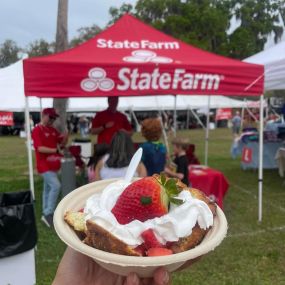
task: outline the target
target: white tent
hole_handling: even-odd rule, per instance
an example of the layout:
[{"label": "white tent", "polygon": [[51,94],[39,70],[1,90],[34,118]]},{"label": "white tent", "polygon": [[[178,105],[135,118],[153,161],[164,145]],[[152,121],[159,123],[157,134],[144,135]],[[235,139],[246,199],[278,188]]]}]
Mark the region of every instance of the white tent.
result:
[{"label": "white tent", "polygon": [[[20,111],[24,112],[25,108],[24,84],[23,73],[23,61],[21,60],[7,67],[0,69],[0,110],[5,111],[11,111],[20,112]],[[40,108],[40,102],[39,98],[33,98],[35,97],[29,99],[29,104],[32,111],[38,111]],[[49,100],[52,105],[52,99],[47,99],[47,105]]]},{"label": "white tent", "polygon": [[[285,41],[283,41],[278,44],[270,48],[245,59],[244,61],[250,63],[263,64],[265,69],[264,72],[264,91],[275,90],[285,90]],[[261,100],[260,109],[260,127],[259,154],[259,209],[259,221],[261,221],[262,197],[262,187],[263,175],[262,171],[263,167],[263,121],[263,100]]]},{"label": "white tent", "polygon": [[250,63],[263,64],[265,68],[265,72],[264,76],[265,82],[265,90],[285,90],[285,41],[283,41],[270,48],[245,59],[244,61]]}]

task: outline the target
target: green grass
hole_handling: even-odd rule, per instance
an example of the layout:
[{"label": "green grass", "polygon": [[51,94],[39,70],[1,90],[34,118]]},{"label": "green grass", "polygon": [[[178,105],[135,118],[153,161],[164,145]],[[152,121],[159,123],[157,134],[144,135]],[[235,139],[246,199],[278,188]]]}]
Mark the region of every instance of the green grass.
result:
[{"label": "green grass", "polygon": [[[228,236],[216,250],[203,258],[187,270],[174,274],[173,283],[177,285],[188,284],[194,285],[198,284],[217,285],[240,284],[244,285],[285,284],[285,187],[276,170],[265,171],[264,179],[263,208],[263,223],[257,223],[257,171],[250,170],[246,171],[241,170],[239,160],[231,160],[230,155],[230,149],[232,138],[229,129],[219,129],[210,132],[209,159],[209,165],[223,172],[230,183],[230,187],[224,201],[224,210],[229,223],[229,229]],[[65,247],[53,231],[49,230],[40,222],[41,210],[41,192],[42,182],[40,177],[35,176],[36,212],[39,239],[36,254],[37,285],[50,285]],[[26,149],[24,140],[16,137],[0,137],[0,191],[3,192],[29,188]],[[199,158],[203,163],[204,143],[204,133],[200,130],[187,131],[178,134],[190,138],[196,145],[196,152]],[[133,139],[140,140],[140,136],[136,134]]]}]

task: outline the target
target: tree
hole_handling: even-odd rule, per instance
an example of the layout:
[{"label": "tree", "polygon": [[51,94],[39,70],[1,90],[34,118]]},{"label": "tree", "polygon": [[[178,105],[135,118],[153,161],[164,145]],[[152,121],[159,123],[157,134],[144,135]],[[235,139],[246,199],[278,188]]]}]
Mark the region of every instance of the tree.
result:
[{"label": "tree", "polygon": [[43,56],[51,54],[54,52],[54,44],[49,43],[43,39],[39,39],[41,40],[37,40],[29,44],[27,48],[26,49],[27,54],[28,52],[29,57],[39,56]]},{"label": "tree", "polygon": [[92,38],[96,35],[102,31],[102,30],[98,25],[94,24],[90,27],[83,27],[79,29],[78,28],[79,35],[71,40],[69,45],[70,47],[74,47],[87,41]]},{"label": "tree", "polygon": [[[164,32],[184,41],[207,50],[219,53],[224,54],[226,50],[225,45],[227,37],[226,31],[229,27],[230,11],[228,1],[202,0],[189,0],[185,3],[182,3],[181,0],[139,0],[135,7],[135,15],[143,21],[152,25],[156,28]],[[118,18],[123,10],[122,7],[118,9],[112,7],[109,11],[112,18],[113,16],[113,21]]]},{"label": "tree", "polygon": [[17,44],[12,40],[6,40],[0,47],[0,68],[5,67],[13,63],[14,63],[20,59],[18,55],[21,50],[21,48],[17,46]]},{"label": "tree", "polygon": [[133,11],[133,6],[130,4],[123,3],[120,8],[112,7],[111,8],[110,6],[109,13],[111,16],[112,20],[108,23],[109,25],[117,21],[120,17],[126,13],[132,13]]},{"label": "tree", "polygon": [[[241,59],[253,54],[262,50],[269,35],[273,33],[277,42],[283,34],[283,29],[279,21],[281,17],[285,15],[285,0],[187,0],[186,2],[179,0],[138,0],[133,13],[145,22],[150,24],[162,31],[186,42],[206,50],[223,55]],[[230,35],[228,33],[231,21],[235,17],[240,21],[241,25]],[[111,8],[109,11],[113,21],[119,17],[123,11],[123,6],[120,8]]]},{"label": "tree", "polygon": [[[68,31],[67,26],[68,4],[68,0],[58,0],[58,7],[57,26],[56,37],[55,48],[55,52],[65,51],[68,47]],[[67,130],[67,124],[66,122],[67,118],[66,111],[68,102],[68,98],[55,98],[53,101],[53,105],[60,115],[59,119],[56,122],[56,128],[61,132],[63,132]]]},{"label": "tree", "polygon": [[280,18],[282,15],[280,12],[284,13],[285,1],[275,0],[232,0],[232,13],[240,23],[240,25],[229,37],[229,55],[235,58],[243,59],[264,49],[264,46],[269,36],[273,33],[275,44],[282,37],[283,31],[282,23],[280,22]]}]

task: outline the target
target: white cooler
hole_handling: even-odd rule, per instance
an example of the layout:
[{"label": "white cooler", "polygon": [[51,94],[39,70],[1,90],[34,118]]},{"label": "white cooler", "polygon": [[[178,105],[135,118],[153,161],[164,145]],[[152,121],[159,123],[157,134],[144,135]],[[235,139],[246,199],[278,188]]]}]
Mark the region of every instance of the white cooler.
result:
[{"label": "white cooler", "polygon": [[0,285],[32,285],[36,284],[35,263],[35,250],[31,249],[23,253],[8,257],[0,258]]}]

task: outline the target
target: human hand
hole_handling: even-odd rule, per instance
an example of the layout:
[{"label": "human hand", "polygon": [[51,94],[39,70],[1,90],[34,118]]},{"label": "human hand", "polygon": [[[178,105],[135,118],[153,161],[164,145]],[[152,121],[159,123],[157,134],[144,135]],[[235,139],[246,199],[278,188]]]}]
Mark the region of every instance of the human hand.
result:
[{"label": "human hand", "polygon": [[148,278],[140,279],[135,273],[131,273],[126,277],[118,275],[107,270],[103,268],[99,265],[91,258],[80,253],[68,247],[65,252],[63,257],[60,263],[54,280],[52,285],[114,285],[112,284],[121,285],[170,285],[170,277],[168,272],[164,268],[160,268],[154,272],[153,278]]},{"label": "human hand", "polygon": [[114,126],[114,121],[110,121],[105,124],[105,128],[110,128]]}]

